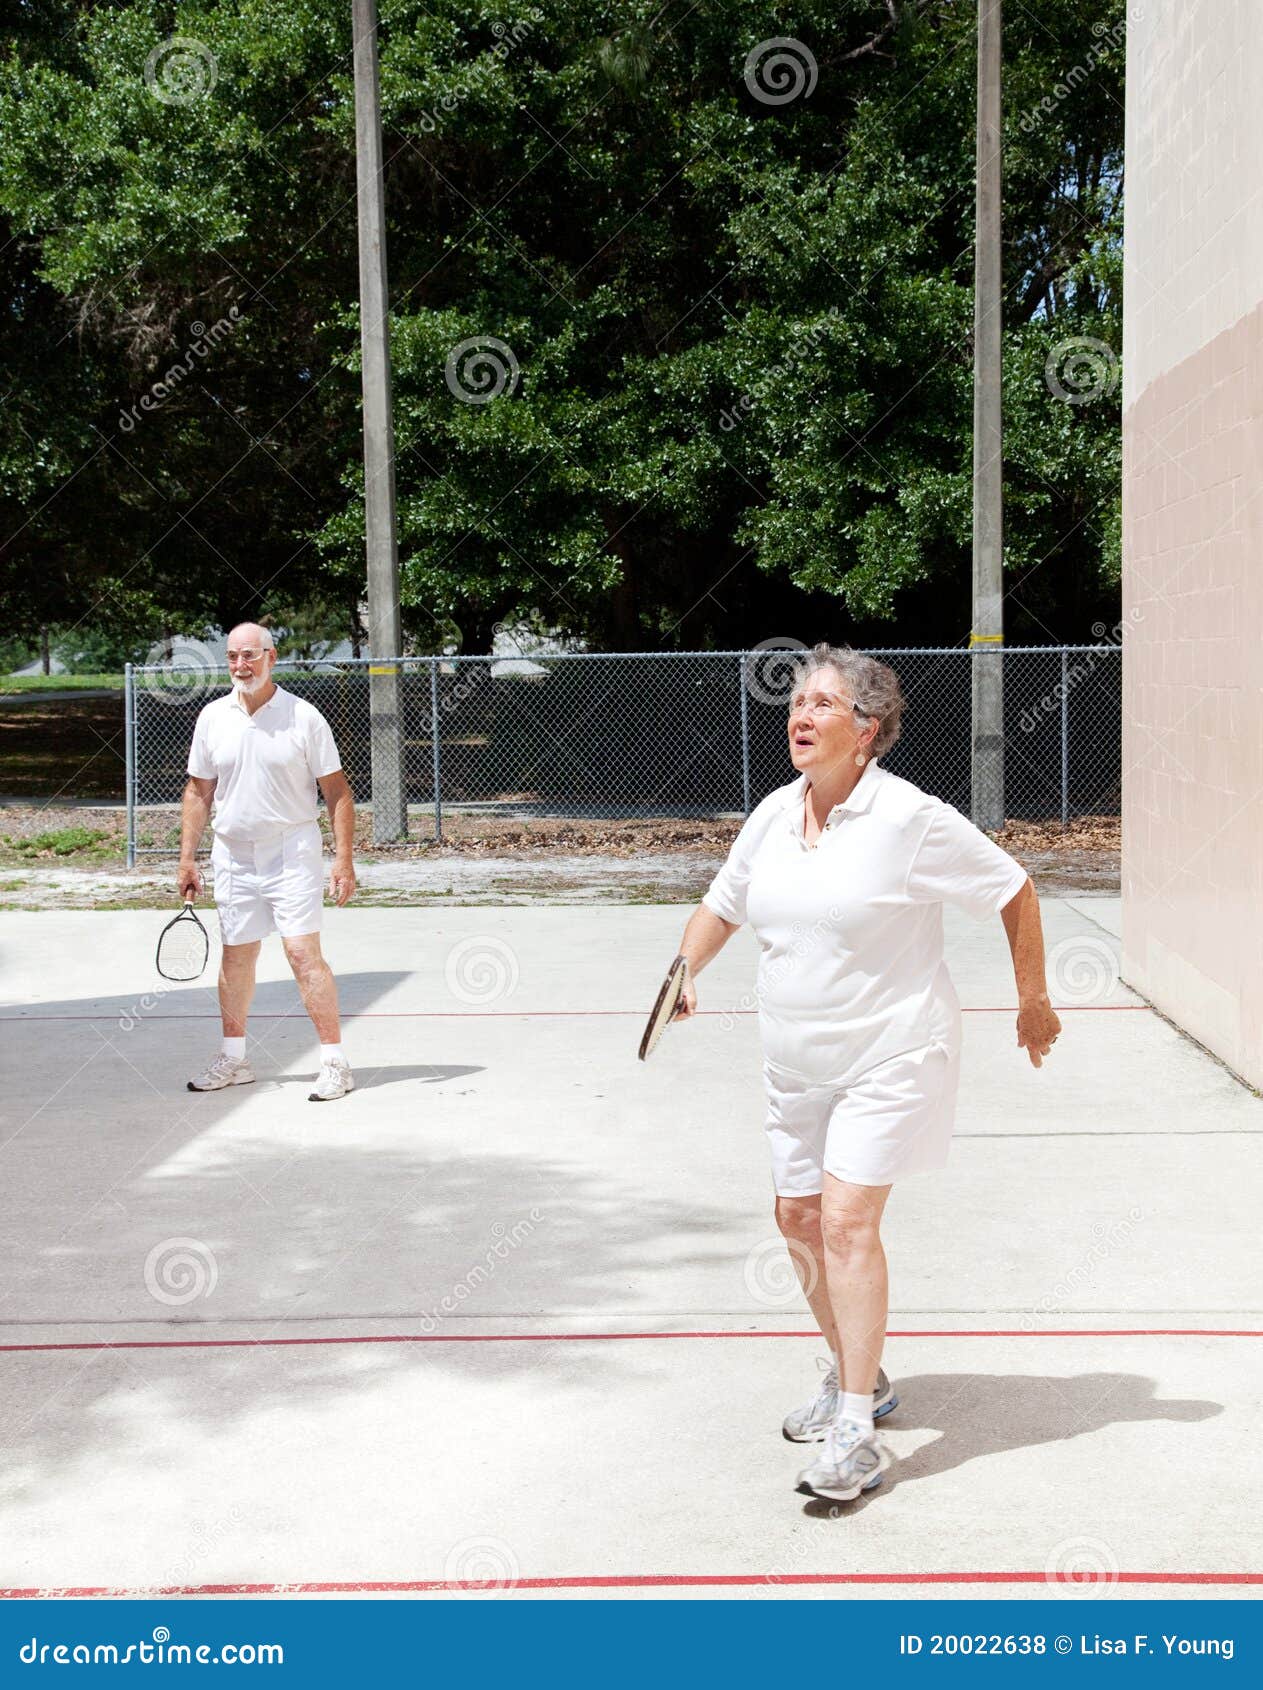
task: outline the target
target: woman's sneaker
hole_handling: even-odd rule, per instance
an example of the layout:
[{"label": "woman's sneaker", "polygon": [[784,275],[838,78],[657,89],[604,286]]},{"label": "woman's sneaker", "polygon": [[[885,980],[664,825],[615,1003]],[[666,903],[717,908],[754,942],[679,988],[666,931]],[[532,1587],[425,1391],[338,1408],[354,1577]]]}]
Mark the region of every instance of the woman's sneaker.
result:
[{"label": "woman's sneaker", "polygon": [[[809,1442],[822,1440],[836,1417],[840,1401],[837,1366],[819,1357],[817,1365],[826,1369],[818,1394],[812,1401],[788,1415],[783,1424],[783,1436],[790,1442]],[[873,1395],[873,1415],[876,1420],[888,1415],[899,1403],[888,1376],[880,1369]]]},{"label": "woman's sneaker", "polygon": [[824,1447],[818,1460],[800,1473],[797,1485],[798,1492],[838,1501],[849,1501],[880,1484],[883,1472],[891,1465],[892,1457],[876,1436],[850,1421],[836,1420],[826,1433]]},{"label": "woman's sneaker", "polygon": [[211,1091],[235,1085],[254,1083],[255,1077],[246,1059],[236,1059],[221,1052],[203,1072],[187,1082],[187,1087],[190,1091],[199,1092]]}]

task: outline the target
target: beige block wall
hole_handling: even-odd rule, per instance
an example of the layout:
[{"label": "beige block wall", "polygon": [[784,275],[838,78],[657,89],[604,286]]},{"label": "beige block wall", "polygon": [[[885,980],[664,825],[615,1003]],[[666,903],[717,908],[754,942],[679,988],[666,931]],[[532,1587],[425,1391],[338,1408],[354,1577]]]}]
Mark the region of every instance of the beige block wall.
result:
[{"label": "beige block wall", "polygon": [[1252,1083],[1263,1087],[1263,573],[1259,566],[1263,526],[1263,0],[1147,0],[1128,19],[1124,388],[1123,975],[1129,982]]}]

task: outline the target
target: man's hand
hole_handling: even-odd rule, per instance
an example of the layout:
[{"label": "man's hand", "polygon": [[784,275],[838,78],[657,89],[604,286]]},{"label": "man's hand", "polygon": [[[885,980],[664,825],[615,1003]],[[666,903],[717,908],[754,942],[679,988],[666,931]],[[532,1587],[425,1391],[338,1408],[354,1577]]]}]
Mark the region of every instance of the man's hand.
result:
[{"label": "man's hand", "polygon": [[331,870],[328,889],[329,895],[339,907],[345,905],[354,894],[357,884],[353,863],[349,860],[335,859]]},{"label": "man's hand", "polygon": [[1042,1058],[1049,1054],[1055,1041],[1061,1030],[1061,1024],[1047,994],[1020,1002],[1017,1020],[1017,1042],[1020,1047],[1026,1048],[1032,1065],[1038,1068],[1042,1065]]},{"label": "man's hand", "polygon": [[695,1015],[697,1010],[697,995],[690,969],[686,977],[673,1019],[679,1021],[688,1019]]},{"label": "man's hand", "polygon": [[186,902],[201,896],[205,890],[203,877],[194,862],[181,860],[177,872],[177,888],[181,900]]}]

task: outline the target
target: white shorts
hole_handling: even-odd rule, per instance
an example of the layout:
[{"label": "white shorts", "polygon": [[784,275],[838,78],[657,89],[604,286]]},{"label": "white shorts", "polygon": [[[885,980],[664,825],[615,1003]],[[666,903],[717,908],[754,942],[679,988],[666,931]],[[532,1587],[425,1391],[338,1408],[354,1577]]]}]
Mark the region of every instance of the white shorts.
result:
[{"label": "white shorts", "polygon": [[215,837],[211,855],[215,898],[223,945],[240,945],[262,939],[274,931],[287,938],[318,932],[322,924],[324,871],[322,841],[318,824],[313,821],[257,844]]},{"label": "white shorts", "polygon": [[767,1094],[767,1128],[776,1194],[790,1198],[820,1194],[825,1173],[854,1184],[881,1186],[907,1174],[940,1168],[946,1164],[953,1130],[960,1054],[936,1043],[883,1061],[844,1087],[814,1084],[791,1072],[764,1062],[764,1077]]}]

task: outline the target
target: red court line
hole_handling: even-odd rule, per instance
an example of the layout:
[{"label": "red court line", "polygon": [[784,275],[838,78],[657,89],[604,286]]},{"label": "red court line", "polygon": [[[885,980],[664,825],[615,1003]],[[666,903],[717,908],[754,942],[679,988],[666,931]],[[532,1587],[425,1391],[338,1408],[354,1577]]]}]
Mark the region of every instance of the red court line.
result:
[{"label": "red court line", "polygon": [[[644,1018],[645,1010],[640,1008],[629,1010],[549,1010],[371,1012],[342,1009],[342,1020],[373,1018],[427,1019],[536,1018]],[[136,1014],[130,1009],[87,1015],[0,1015],[0,1023],[104,1021],[126,1015],[132,1019],[153,1022],[168,1019],[220,1019],[218,1011],[194,1012],[168,1012],[161,1015]],[[1056,1013],[1152,1012],[1152,1006],[1145,1004],[1115,1005],[1052,1005]],[[699,1010],[697,1018],[750,1016],[757,1015],[757,1009]],[[961,1008],[963,1014],[1009,1014],[1017,1012],[1017,1006],[974,1006]],[[251,1011],[250,1020],[291,1019],[304,1022],[308,1019],[305,1012],[265,1013]]]},{"label": "red court line", "polygon": [[0,1588],[0,1599],[126,1597],[226,1596],[445,1591],[476,1591],[496,1593],[519,1590],[850,1585],[1049,1585],[1068,1592],[1087,1586],[1123,1584],[1252,1586],[1263,1584],[1263,1572],[1124,1572],[1096,1579],[1050,1579],[1045,1571],[996,1571],[896,1573],[875,1572],[800,1574],[587,1575],[525,1578],[488,1583],[445,1580],[370,1581],[312,1581],[281,1583],[238,1583],[125,1588],[103,1586]]},{"label": "red court line", "polygon": [[[250,1347],[300,1347],[342,1345],[400,1344],[539,1343],[689,1339],[817,1339],[818,1332],[803,1330],[752,1331],[694,1330],[678,1331],[452,1334],[411,1334],[246,1338],[131,1340],[17,1344],[0,1344],[0,1353],[68,1352],[186,1348]],[[887,1331],[888,1338],[959,1338],[1129,1336],[1263,1337],[1263,1329],[908,1329]]]}]

